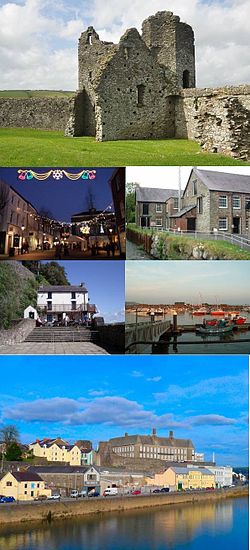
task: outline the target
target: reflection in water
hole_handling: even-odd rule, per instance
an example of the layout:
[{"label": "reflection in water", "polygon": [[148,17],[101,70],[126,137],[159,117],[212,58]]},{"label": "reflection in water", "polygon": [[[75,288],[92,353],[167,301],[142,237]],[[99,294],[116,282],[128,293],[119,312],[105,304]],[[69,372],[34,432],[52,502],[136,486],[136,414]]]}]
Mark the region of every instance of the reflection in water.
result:
[{"label": "reflection in water", "polygon": [[220,550],[221,545],[230,550],[237,547],[241,550],[247,550],[248,498],[241,498],[203,504],[188,504],[172,507],[148,509],[143,511],[123,512],[90,517],[72,520],[60,521],[50,524],[35,524],[23,525],[10,528],[0,528],[0,548],[6,550],[130,550],[146,550],[181,549],[200,550],[202,543],[202,550],[211,550],[211,544],[214,550]]},{"label": "reflection in water", "polygon": [[173,507],[155,508],[145,511],[122,512],[115,514],[106,514],[101,517],[95,516],[72,520],[60,521],[50,524],[33,524],[17,526],[10,528],[5,527],[0,528],[0,550],[121,550],[125,549],[142,550],[184,549],[195,550],[200,550],[201,544],[203,550],[211,550],[211,543],[214,550],[220,550],[222,543],[225,548],[233,548],[238,546],[241,550],[247,550],[248,498],[241,498],[193,505],[187,504]]}]

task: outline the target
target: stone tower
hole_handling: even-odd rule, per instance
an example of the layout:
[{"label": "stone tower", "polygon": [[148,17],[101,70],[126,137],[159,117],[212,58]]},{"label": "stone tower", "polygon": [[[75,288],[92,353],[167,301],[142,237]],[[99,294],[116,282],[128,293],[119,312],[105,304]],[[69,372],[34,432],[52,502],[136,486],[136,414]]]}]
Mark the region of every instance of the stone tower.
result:
[{"label": "stone tower", "polygon": [[179,17],[172,14],[172,12],[163,11],[159,12],[145,20],[142,25],[142,38],[155,57],[159,64],[163,65],[166,69],[166,77],[176,83],[178,87],[185,88],[195,88],[195,58],[194,35],[192,28],[188,24],[181,22]]}]

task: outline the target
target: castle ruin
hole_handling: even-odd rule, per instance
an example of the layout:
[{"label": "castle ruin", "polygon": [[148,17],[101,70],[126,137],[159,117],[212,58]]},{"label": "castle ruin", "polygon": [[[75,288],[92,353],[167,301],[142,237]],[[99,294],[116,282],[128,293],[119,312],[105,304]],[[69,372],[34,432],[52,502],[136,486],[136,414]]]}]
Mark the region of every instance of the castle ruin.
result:
[{"label": "castle ruin", "polygon": [[[80,35],[78,51],[78,89],[73,98],[0,99],[0,125],[56,129],[66,128],[65,136],[95,136],[97,141],[104,141],[138,139],[163,139],[172,138],[196,140],[205,150],[224,154],[250,161],[250,85],[196,89],[194,34],[192,28],[171,12],[163,11],[151,16],[142,23],[142,35],[134,28],[127,30],[117,44],[101,41],[94,28],[90,27]],[[61,117],[54,116],[54,112],[61,113]]]}]

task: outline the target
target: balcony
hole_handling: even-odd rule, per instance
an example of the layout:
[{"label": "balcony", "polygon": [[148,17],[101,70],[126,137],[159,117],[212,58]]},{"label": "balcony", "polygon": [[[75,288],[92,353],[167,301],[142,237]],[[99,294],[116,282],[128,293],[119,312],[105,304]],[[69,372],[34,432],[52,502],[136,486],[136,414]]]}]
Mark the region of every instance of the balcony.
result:
[{"label": "balcony", "polygon": [[43,313],[47,313],[52,312],[56,313],[65,312],[65,313],[70,312],[82,312],[87,311],[87,304],[78,304],[80,305],[72,304],[53,304],[49,305],[49,307],[46,305],[40,305],[38,302],[38,307],[40,308]]}]

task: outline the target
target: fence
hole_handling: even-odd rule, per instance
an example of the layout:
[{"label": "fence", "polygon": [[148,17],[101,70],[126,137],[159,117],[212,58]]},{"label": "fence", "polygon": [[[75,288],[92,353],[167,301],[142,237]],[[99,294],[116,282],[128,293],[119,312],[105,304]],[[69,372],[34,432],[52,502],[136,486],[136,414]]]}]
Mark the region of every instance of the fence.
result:
[{"label": "fence", "polygon": [[168,229],[165,233],[169,233],[170,235],[179,236],[190,237],[195,239],[206,240],[210,240],[214,241],[221,240],[225,241],[240,247],[242,249],[250,251],[250,240],[246,237],[237,234],[233,234],[221,232],[214,232],[212,231],[208,232],[190,231],[176,230],[172,229]]},{"label": "fence", "polygon": [[152,243],[153,239],[151,235],[146,234],[142,233],[132,230],[134,229],[127,228],[127,232],[126,230],[128,240],[129,240],[138,246],[142,245],[144,250],[149,254],[151,254]]}]

